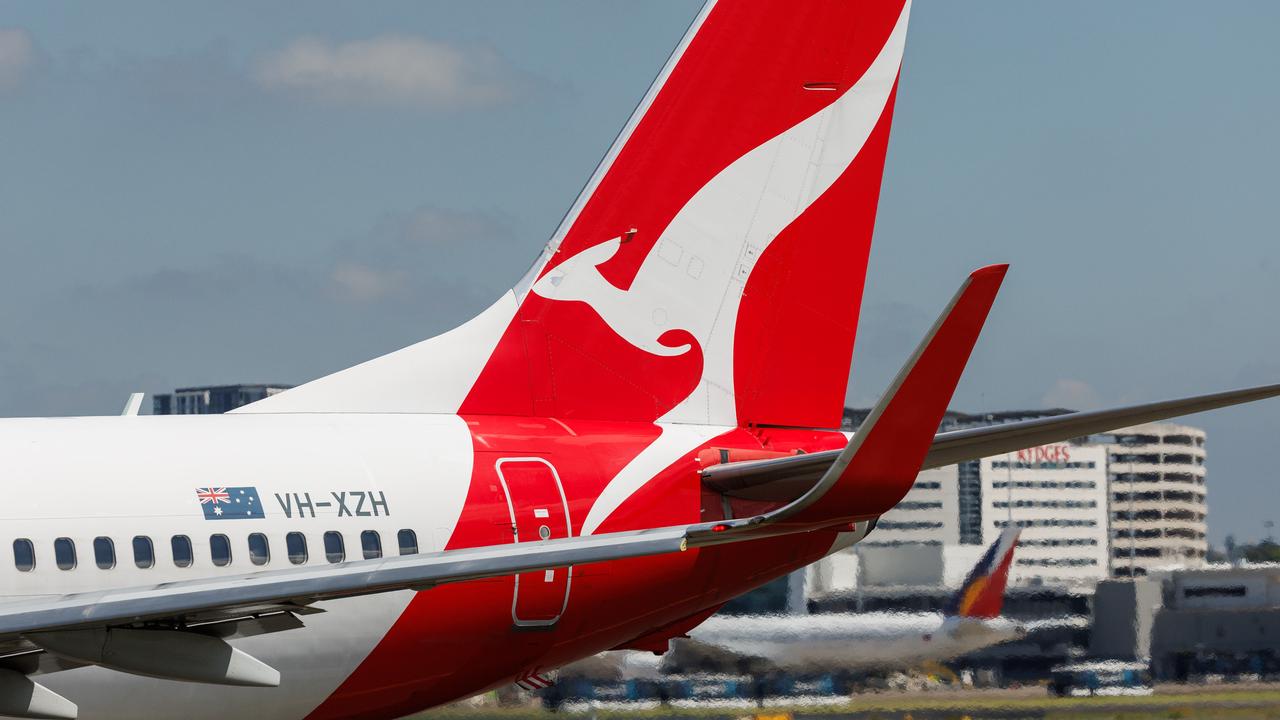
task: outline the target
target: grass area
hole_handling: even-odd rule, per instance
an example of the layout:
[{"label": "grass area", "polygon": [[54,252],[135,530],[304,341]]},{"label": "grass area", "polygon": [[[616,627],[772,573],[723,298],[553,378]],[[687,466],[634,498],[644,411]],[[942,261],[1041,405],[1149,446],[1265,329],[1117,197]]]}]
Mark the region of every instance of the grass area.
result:
[{"label": "grass area", "polygon": [[[1187,688],[1146,696],[1056,698],[1045,695],[1023,693],[1017,696],[1001,692],[953,692],[887,696],[881,695],[863,695],[839,705],[771,707],[760,712],[761,719],[787,716],[823,718],[851,717],[880,720],[923,720],[937,718],[1004,718],[1025,717],[1055,720],[1207,720],[1214,717],[1235,720],[1280,720],[1280,687],[1234,689],[1216,688],[1198,691]],[[756,710],[706,706],[658,707],[643,709],[599,709],[589,713],[560,713],[563,718],[635,719],[660,718],[753,718]],[[462,720],[493,718],[504,720],[545,720],[554,716],[538,708],[469,708],[456,706],[416,716],[422,718],[458,718]]]}]

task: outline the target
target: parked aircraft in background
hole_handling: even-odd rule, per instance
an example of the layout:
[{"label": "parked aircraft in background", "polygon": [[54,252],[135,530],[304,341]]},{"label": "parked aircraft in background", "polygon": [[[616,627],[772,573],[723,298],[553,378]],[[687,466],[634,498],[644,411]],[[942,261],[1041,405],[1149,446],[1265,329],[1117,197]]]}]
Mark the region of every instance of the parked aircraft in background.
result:
[{"label": "parked aircraft in background", "polygon": [[762,660],[777,669],[796,672],[915,667],[927,662],[949,660],[991,645],[1022,637],[1026,630],[1018,623],[1000,616],[1011,563],[1020,529],[1007,528],[988,549],[942,613],[872,612],[801,615],[714,616],[690,632],[688,641],[678,641],[683,652],[696,654],[701,646],[726,650],[739,657]]},{"label": "parked aircraft in background", "polygon": [[688,632],[729,599],[858,541],[906,492],[921,469],[1280,394],[1276,386],[936,435],[937,429],[1004,275],[1005,266],[985,267],[968,278],[855,435],[829,429],[839,426],[908,20],[910,2],[719,0],[706,5],[527,276],[479,316],[451,332],[221,415],[0,420],[0,477],[10,488],[0,514],[13,561],[0,563],[0,715],[71,718],[392,718],[541,674],[608,649],[645,647]]}]

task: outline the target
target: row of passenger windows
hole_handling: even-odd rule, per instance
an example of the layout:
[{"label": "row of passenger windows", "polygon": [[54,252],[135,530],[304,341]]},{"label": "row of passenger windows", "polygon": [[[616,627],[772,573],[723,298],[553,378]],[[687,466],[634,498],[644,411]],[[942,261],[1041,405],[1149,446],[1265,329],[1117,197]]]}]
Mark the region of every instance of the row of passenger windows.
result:
[{"label": "row of passenger windows", "polygon": [[[152,568],[157,560],[152,538],[140,535],[133,538],[131,542],[134,566],[143,569]],[[226,534],[214,534],[209,537],[210,558],[214,566],[223,567],[230,565],[233,559],[232,541]],[[170,547],[174,565],[181,568],[191,567],[196,560],[191,539],[185,535],[175,535],[170,538]],[[92,544],[94,561],[98,568],[108,570],[117,565],[115,542],[109,537],[101,536],[94,539]],[[291,564],[298,565],[307,563],[309,558],[307,538],[302,532],[288,532],[285,537],[285,552]],[[248,558],[253,565],[261,566],[270,563],[271,549],[267,536],[262,533],[250,533],[247,538]],[[55,565],[62,570],[71,570],[77,566],[77,553],[74,540],[60,536],[53,543]],[[14,562],[19,571],[28,572],[36,568],[36,548],[30,539],[20,538],[13,541]],[[324,558],[330,563],[339,563],[347,559],[343,533],[328,530],[323,536]],[[360,551],[364,560],[383,557],[382,539],[377,531],[367,530],[360,533]],[[412,529],[402,529],[397,534],[399,555],[417,554],[418,550],[417,535]]]}]

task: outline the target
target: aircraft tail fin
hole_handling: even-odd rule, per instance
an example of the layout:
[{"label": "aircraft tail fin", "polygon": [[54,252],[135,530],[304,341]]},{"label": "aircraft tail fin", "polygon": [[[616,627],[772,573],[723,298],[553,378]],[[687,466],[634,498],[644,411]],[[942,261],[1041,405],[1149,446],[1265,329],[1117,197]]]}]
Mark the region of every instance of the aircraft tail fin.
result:
[{"label": "aircraft tail fin", "polygon": [[711,2],[700,14],[524,280],[484,314],[453,332],[248,405],[240,412],[431,412],[745,425],[838,427],[842,411],[911,1],[847,2],[840,0]]},{"label": "aircraft tail fin", "polygon": [[1021,530],[1013,525],[1006,528],[986,551],[972,570],[961,587],[951,599],[944,612],[948,616],[980,618],[993,618],[998,616],[1002,610],[1011,563]]}]

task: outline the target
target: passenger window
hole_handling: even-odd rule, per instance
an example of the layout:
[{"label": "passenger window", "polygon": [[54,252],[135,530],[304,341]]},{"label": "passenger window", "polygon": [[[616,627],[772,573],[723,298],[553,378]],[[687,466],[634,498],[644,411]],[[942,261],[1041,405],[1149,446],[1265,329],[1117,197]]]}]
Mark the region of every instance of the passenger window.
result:
[{"label": "passenger window", "polygon": [[192,544],[188,536],[182,535],[174,535],[171,540],[171,549],[175,566],[182,568],[190,567],[193,562],[193,555]]},{"label": "passenger window", "polygon": [[76,565],[76,555],[74,543],[70,538],[60,537],[55,540],[55,561],[58,568],[62,570],[72,570]]},{"label": "passenger window", "polygon": [[215,534],[210,536],[210,549],[212,561],[215,566],[222,567],[229,565],[232,559],[231,552],[231,546],[228,537],[222,534]]},{"label": "passenger window", "polygon": [[253,533],[249,535],[248,544],[251,562],[255,565],[264,565],[269,562],[270,556],[268,540],[265,534],[259,533]]},{"label": "passenger window", "polygon": [[16,569],[23,572],[29,572],[35,568],[34,546],[31,540],[23,538],[15,540],[13,544],[13,549]]},{"label": "passenger window", "polygon": [[94,538],[93,545],[96,565],[99,569],[108,570],[113,568],[116,564],[114,545],[112,540],[108,537],[100,537]]},{"label": "passenger window", "polygon": [[132,546],[135,564],[139,569],[145,569],[153,567],[154,563],[154,549],[153,544],[150,538],[146,536],[135,536],[132,540]]},{"label": "passenger window", "polygon": [[416,533],[410,529],[403,529],[398,532],[399,555],[409,555],[418,553]]},{"label": "passenger window", "polygon": [[291,532],[286,535],[286,547],[289,560],[292,564],[298,565],[305,564],[308,558],[307,545],[305,535],[300,532]]},{"label": "passenger window", "polygon": [[334,531],[326,531],[323,537],[325,553],[327,561],[331,563],[337,563],[342,562],[345,558],[345,552],[343,538],[340,532]]},{"label": "passenger window", "polygon": [[366,530],[361,533],[361,544],[364,559],[373,559],[382,557],[382,547],[379,533],[371,530]]}]

